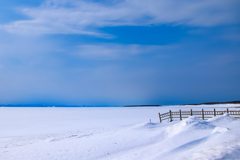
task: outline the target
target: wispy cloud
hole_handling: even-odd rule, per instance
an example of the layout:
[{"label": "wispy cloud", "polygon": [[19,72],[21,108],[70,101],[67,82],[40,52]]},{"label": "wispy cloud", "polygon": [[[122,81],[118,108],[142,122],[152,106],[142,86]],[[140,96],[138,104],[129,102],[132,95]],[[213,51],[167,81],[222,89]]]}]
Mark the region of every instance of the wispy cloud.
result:
[{"label": "wispy cloud", "polygon": [[29,20],[22,20],[13,22],[13,23],[1,25],[0,28],[8,31],[8,32],[24,34],[84,34],[105,37],[109,37],[109,35],[102,34],[97,31],[97,27],[116,26],[140,26],[166,24],[183,25],[198,26],[213,26],[239,23],[239,14],[238,7],[240,4],[239,0],[210,0],[212,1],[206,0],[197,1],[187,0],[182,1],[174,0],[129,0],[115,1],[107,4],[102,2],[96,2],[80,0],[81,1],[74,0],[68,1],[62,0],[58,1],[54,0],[48,0],[38,7],[32,8],[25,8],[20,11],[31,19]]},{"label": "wispy cloud", "polygon": [[158,52],[164,49],[171,48],[175,47],[174,46],[170,46],[152,45],[144,45],[132,44],[126,45],[120,44],[108,43],[108,44],[88,45],[82,45],[78,47],[79,49],[77,52],[77,54],[81,56],[86,58],[109,59],[121,58],[122,57],[133,55],[143,54],[154,53]]}]

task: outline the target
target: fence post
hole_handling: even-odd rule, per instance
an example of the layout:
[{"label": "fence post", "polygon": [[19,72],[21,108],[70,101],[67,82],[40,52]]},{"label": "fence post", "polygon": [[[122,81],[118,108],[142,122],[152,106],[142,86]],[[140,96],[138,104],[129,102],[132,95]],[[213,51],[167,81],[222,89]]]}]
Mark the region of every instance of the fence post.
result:
[{"label": "fence post", "polygon": [[172,122],[172,119],[171,110],[169,110],[170,118],[170,122]]},{"label": "fence post", "polygon": [[227,109],[227,113],[229,113],[228,107]]},{"label": "fence post", "polygon": [[158,113],[159,117],[160,123],[162,123],[161,118],[160,112]]},{"label": "fence post", "polygon": [[180,116],[180,122],[182,119],[181,109],[179,110]]},{"label": "fence post", "polygon": [[192,109],[190,110],[191,112],[191,117],[193,114]]},{"label": "fence post", "polygon": [[202,109],[202,118],[204,121],[204,109]]},{"label": "fence post", "polygon": [[216,111],[214,107],[214,116],[216,116]]}]

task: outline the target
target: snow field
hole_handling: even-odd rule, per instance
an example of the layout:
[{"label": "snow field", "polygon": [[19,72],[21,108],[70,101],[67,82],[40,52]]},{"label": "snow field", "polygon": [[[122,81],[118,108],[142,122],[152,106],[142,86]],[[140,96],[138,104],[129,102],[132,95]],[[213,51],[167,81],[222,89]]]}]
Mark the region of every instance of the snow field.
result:
[{"label": "snow field", "polygon": [[[240,155],[240,121],[228,116],[227,114],[204,121],[198,118],[192,116],[182,121],[176,121],[169,123],[158,123],[158,112],[164,113],[170,109],[175,110],[181,109],[177,107],[131,108],[33,108],[0,108],[0,160],[30,160],[34,159],[39,160],[80,160],[93,160],[97,159],[102,160],[148,160],[171,159],[211,159],[238,159]],[[219,105],[215,106],[217,110],[225,110],[226,106]],[[182,107],[181,110],[190,110],[190,107]],[[195,110],[201,110],[202,107],[197,108],[190,106]],[[213,109],[211,106],[205,106],[208,110]],[[153,123],[148,122],[151,117]]]}]

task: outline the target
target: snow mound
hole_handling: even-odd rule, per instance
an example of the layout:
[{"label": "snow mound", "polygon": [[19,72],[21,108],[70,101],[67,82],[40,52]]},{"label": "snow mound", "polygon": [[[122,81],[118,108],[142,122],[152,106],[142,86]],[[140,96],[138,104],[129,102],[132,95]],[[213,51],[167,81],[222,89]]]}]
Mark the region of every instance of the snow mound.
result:
[{"label": "snow mound", "polygon": [[182,122],[177,123],[176,126],[187,127],[194,127],[196,129],[202,129],[209,128],[213,128],[214,126],[205,121],[204,121],[199,118],[192,116],[190,116],[190,117],[186,119],[181,121]]},{"label": "snow mound", "polygon": [[193,129],[195,130],[198,129],[204,130],[205,129],[214,129],[215,127],[214,125],[210,124],[209,123],[198,118],[193,116],[190,116],[190,117],[181,121],[177,123],[172,126],[168,127],[166,130],[166,132],[170,137],[178,134],[181,132],[182,132]]},{"label": "snow mound", "polygon": [[228,128],[224,127],[217,127],[211,132],[214,133],[223,133],[229,130]]},{"label": "snow mound", "polygon": [[237,119],[233,117],[229,116],[228,112],[227,114],[226,112],[224,115],[219,117],[215,117],[211,119],[208,120],[208,122],[212,123],[210,124],[217,123],[228,123],[234,121],[238,120]]}]

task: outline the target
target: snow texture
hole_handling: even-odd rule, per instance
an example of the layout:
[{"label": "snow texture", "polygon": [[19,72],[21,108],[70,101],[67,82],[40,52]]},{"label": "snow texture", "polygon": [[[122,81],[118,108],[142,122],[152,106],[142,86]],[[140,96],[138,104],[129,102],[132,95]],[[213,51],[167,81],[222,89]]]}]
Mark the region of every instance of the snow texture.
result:
[{"label": "snow texture", "polygon": [[[204,107],[200,106],[169,106],[165,107],[133,108],[109,107],[111,108],[12,108],[0,107],[0,159],[4,160],[91,160],[163,160],[182,159],[186,160],[201,159],[207,160],[224,159],[239,159],[240,153],[240,121],[226,114],[207,120],[203,120],[193,116],[179,121],[159,123],[157,112],[165,113],[170,109],[175,110],[181,109],[190,111],[190,107],[194,110],[201,110],[201,108],[208,110],[213,110],[212,106],[203,105]],[[230,105],[215,105],[216,110],[223,110]]]}]

